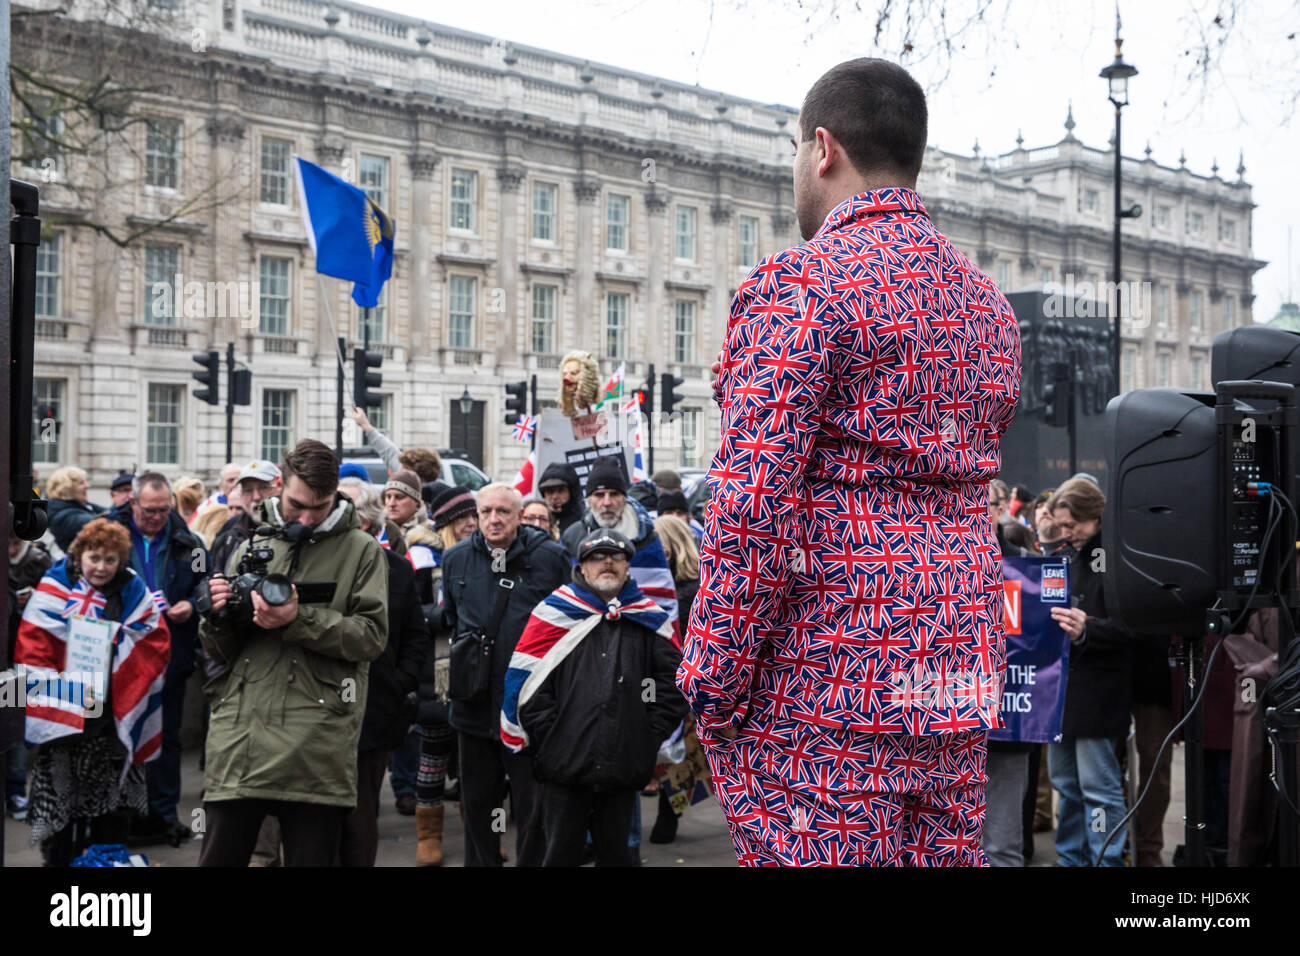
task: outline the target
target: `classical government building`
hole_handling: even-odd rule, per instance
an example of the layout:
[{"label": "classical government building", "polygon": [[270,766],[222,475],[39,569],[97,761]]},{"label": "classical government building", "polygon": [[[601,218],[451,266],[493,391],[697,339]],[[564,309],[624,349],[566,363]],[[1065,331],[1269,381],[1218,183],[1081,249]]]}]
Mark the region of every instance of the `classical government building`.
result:
[{"label": "classical government building", "polygon": [[[562,354],[580,348],[596,354],[606,375],[625,362],[630,383],[643,381],[649,366],[684,378],[681,420],[661,435],[656,466],[706,467],[717,442],[718,424],[707,369],[720,345],[732,292],[761,257],[799,242],[793,211],[790,142],[798,107],[760,103],[345,2],[309,0],[202,0],[150,5],[177,9],[169,40],[148,40],[150,72],[167,94],[141,96],[120,153],[95,159],[114,169],[115,187],[92,204],[68,187],[93,158],[54,155],[60,118],[14,103],[15,116],[36,132],[15,143],[14,177],[40,181],[47,234],[39,256],[35,458],[42,477],[59,464],[80,464],[101,494],[110,475],[130,467],[212,476],[224,461],[225,411],[194,398],[191,354],[234,343],[237,359],[252,370],[252,403],[234,411],[234,456],[273,458],[302,436],[334,442],[339,337],[350,350],[366,339],[383,354],[381,404],[371,419],[401,444],[465,448],[489,475],[510,477],[528,452],[504,422],[505,384],[536,375],[543,405],[554,399]],[[1251,322],[1251,275],[1264,264],[1251,256],[1251,191],[1239,163],[1235,181],[1159,165],[1146,159],[1125,159],[1126,199],[1144,206],[1143,217],[1125,222],[1126,279],[1150,283],[1153,320],[1127,328],[1122,386],[1208,386],[1210,341],[1221,329]],[[937,224],[1005,289],[1109,279],[1112,153],[1082,145],[1069,122],[1056,145],[989,156],[929,151],[919,190]],[[362,186],[397,222],[395,266],[379,308],[366,319],[350,298],[350,283],[316,274],[294,181],[295,154]],[[65,21],[15,29],[14,42],[75,56],[78,25]],[[76,221],[89,217],[139,237],[124,247]]]}]

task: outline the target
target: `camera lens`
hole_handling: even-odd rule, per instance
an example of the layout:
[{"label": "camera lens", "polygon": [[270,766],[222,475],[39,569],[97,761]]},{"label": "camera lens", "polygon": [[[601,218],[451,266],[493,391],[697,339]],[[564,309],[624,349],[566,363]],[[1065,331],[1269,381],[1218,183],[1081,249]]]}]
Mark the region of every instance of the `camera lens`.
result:
[{"label": "camera lens", "polygon": [[292,584],[284,574],[268,574],[259,585],[257,590],[268,604],[278,606],[285,604],[292,595]]}]

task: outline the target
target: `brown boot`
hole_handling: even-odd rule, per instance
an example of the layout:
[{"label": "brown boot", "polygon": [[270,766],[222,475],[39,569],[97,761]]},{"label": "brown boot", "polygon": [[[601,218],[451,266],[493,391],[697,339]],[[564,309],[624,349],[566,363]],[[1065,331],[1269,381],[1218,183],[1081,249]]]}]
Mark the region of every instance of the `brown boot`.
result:
[{"label": "brown boot", "polygon": [[441,847],[444,817],[444,808],[441,804],[434,807],[416,806],[417,846],[417,866],[441,866],[443,859],[442,847]]}]

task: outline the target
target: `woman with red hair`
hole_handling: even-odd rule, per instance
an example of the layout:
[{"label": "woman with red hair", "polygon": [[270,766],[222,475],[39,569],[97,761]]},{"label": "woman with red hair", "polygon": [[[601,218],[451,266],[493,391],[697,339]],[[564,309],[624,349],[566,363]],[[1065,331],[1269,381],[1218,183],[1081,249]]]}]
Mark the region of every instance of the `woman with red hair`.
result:
[{"label": "woman with red hair", "polygon": [[[129,567],[130,539],[124,526],[102,517],[83,526],[65,557],[50,568],[28,602],[18,632],[15,661],[25,672],[27,742],[40,745],[31,781],[29,818],[32,844],[40,843],[46,866],[65,866],[92,843],[124,843],[131,809],[144,813],[149,807],[143,764],[157,756],[161,743],[161,694],[171,641],[165,620],[145,584]],[[99,680],[83,664],[68,660],[70,642],[102,630],[107,646],[106,678]]]}]

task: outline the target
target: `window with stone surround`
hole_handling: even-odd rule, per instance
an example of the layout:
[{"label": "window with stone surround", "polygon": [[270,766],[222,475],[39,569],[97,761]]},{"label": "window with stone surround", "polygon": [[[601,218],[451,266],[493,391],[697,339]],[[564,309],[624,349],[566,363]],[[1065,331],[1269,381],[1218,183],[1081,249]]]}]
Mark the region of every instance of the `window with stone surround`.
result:
[{"label": "window with stone surround", "polygon": [[675,226],[675,255],[678,260],[694,262],[697,256],[697,232],[698,210],[693,207],[678,205],[676,209]]},{"label": "window with stone surround", "polygon": [[368,419],[374,428],[386,434],[390,432],[392,420],[391,412],[393,396],[389,394],[382,394],[380,406],[373,406],[367,410]]},{"label": "window with stone surround", "polygon": [[34,378],[33,383],[32,464],[57,464],[60,460],[61,440],[63,429],[66,389],[66,380],[57,378]]},{"label": "window with stone surround", "polygon": [[1139,356],[1137,349],[1128,347],[1124,351],[1121,373],[1122,377],[1122,386],[1121,391],[1126,393],[1133,390]]},{"label": "window with stone surround", "polygon": [[147,392],[146,450],[145,459],[148,464],[179,464],[182,415],[185,390],[184,385],[150,383]]},{"label": "window with stone surround", "polygon": [[[260,458],[273,462],[281,461],[292,440],[294,395],[293,391],[284,389],[264,389],[263,393],[261,423]],[[378,424],[374,427],[382,427]]]},{"label": "window with stone surround", "polygon": [[630,197],[623,195],[616,195],[612,194],[607,197],[606,208],[606,249],[616,251],[627,252],[629,248],[628,243],[628,230],[630,214]]},{"label": "window with stone surround", "polygon": [[369,320],[366,316],[367,310],[358,306],[358,324],[359,336],[363,342],[367,340],[366,336],[369,332],[368,342],[376,343],[385,341],[386,329],[386,311],[387,293],[389,284],[385,283],[381,289],[376,305],[369,310]]},{"label": "window with stone surround", "polygon": [[758,236],[759,222],[757,217],[747,216],[738,216],[739,240],[739,266],[749,269],[756,265],[758,260]]},{"label": "window with stone surround", "polygon": [[36,316],[60,317],[61,297],[61,233],[54,233],[43,238],[37,248],[36,257],[36,275],[35,312]]},{"label": "window with stone surround", "polygon": [[449,216],[449,229],[473,233],[477,226],[478,174],[472,170],[461,168],[452,168],[451,173]]},{"label": "window with stone surround", "polygon": [[181,125],[179,120],[155,117],[146,120],[146,185],[175,189],[179,188],[180,142]]},{"label": "window with stone surround", "polygon": [[630,305],[630,295],[625,293],[608,293],[606,297],[606,307],[604,349],[604,356],[611,358],[624,358],[626,354],[629,309]]},{"label": "window with stone surround", "polygon": [[144,323],[152,325],[174,327],[178,324],[175,305],[178,292],[174,285],[180,272],[180,245],[151,243],[144,247]]},{"label": "window with stone surround", "polygon": [[538,182],[533,184],[532,208],[532,239],[554,243],[557,238],[557,226],[556,222],[558,186],[552,183]]},{"label": "window with stone surround", "polygon": [[1157,366],[1156,383],[1157,387],[1169,387],[1170,381],[1171,357],[1169,353],[1160,353],[1157,357]]},{"label": "window with stone surround", "polygon": [[370,199],[383,211],[390,212],[388,204],[389,162],[387,157],[362,152],[359,158],[359,185]]},{"label": "window with stone surround", "polygon": [[699,467],[700,461],[700,427],[702,419],[700,408],[681,407],[679,467]]},{"label": "window with stone surround", "polygon": [[290,331],[290,287],[291,261],[288,257],[262,256],[259,261],[259,332],[266,335],[288,335]]},{"label": "window with stone surround", "polygon": [[261,203],[283,206],[288,206],[290,193],[289,188],[292,145],[288,140],[269,137],[264,137],[261,142],[260,199]]},{"label": "window with stone surround", "polygon": [[1232,293],[1226,293],[1223,298],[1223,331],[1227,331],[1236,327],[1237,321],[1237,302]]},{"label": "window with stone surround", "polygon": [[557,287],[552,285],[534,285],[532,291],[531,351],[541,354],[552,354],[555,350],[555,335]]},{"label": "window with stone surround", "polygon": [[476,277],[451,274],[449,281],[448,345],[453,348],[468,349],[474,347],[474,328],[473,324],[476,292]]},{"label": "window with stone surround", "polygon": [[1166,285],[1159,285],[1156,289],[1156,315],[1158,327],[1163,329],[1168,328],[1170,320],[1170,288]]},{"label": "window with stone surround", "polygon": [[1193,290],[1189,292],[1189,323],[1191,332],[1201,332],[1203,329],[1203,293],[1199,290]]},{"label": "window with stone surround", "polygon": [[55,174],[62,172],[63,164],[61,143],[65,132],[64,116],[56,107],[55,99],[51,96],[38,95],[29,97],[29,108],[25,110],[22,128],[22,161],[25,166]]},{"label": "window with stone surround", "polygon": [[689,300],[675,300],[674,361],[680,364],[694,364],[696,360],[696,302]]}]

